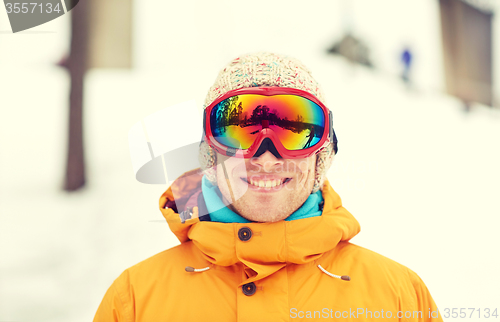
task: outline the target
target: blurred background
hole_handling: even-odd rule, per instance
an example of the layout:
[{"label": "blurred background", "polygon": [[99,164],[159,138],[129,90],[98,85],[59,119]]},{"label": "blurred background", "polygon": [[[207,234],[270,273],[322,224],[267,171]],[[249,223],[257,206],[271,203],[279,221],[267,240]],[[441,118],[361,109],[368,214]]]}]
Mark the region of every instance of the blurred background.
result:
[{"label": "blurred background", "polygon": [[[0,8],[0,321],[91,321],[107,288],[123,270],[178,243],[158,209],[158,198],[168,186],[141,184],[135,178],[129,150],[128,131],[145,117],[172,105],[195,99],[200,115],[204,98],[220,69],[232,59],[244,53],[271,51],[296,57],[308,66],[326,93],[326,103],[332,110],[340,149],[327,176],[346,207],[359,221],[363,230],[352,242],[377,252],[411,268],[423,279],[442,313],[445,308],[497,308],[500,315],[500,260],[499,256],[500,190],[499,30],[497,1],[425,0],[397,0],[261,1],[226,1],[83,0],[66,15],[26,31],[12,33],[6,11]],[[201,131],[201,123],[187,120],[178,129]]]}]

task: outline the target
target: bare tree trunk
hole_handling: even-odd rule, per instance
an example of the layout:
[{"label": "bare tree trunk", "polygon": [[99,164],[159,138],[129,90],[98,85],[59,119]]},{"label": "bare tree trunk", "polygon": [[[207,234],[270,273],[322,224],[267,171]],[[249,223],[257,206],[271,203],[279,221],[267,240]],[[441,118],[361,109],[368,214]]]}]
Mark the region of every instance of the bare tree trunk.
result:
[{"label": "bare tree trunk", "polygon": [[70,97],[69,101],[70,105],[69,118],[69,131],[66,172],[64,190],[73,191],[80,189],[86,184],[83,136],[83,107],[84,77],[87,69],[88,43],[88,21],[87,17],[88,9],[88,1],[79,1],[77,5],[71,10],[71,36],[70,55],[67,62],[67,66],[70,76]]}]

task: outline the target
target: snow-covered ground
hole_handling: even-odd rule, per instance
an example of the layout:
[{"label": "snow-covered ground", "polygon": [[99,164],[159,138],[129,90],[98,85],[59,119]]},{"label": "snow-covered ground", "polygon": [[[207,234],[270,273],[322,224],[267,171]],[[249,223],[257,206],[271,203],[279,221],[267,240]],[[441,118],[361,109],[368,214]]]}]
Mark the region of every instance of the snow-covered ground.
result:
[{"label": "snow-covered ground", "polygon": [[[344,206],[361,222],[362,232],[351,241],[407,265],[421,276],[440,308],[500,308],[500,260],[499,256],[500,192],[500,112],[477,105],[467,114],[459,101],[440,92],[443,88],[436,1],[411,0],[404,5],[392,0],[376,2],[387,8],[374,7],[373,1],[353,1],[350,7],[356,32],[366,38],[380,69],[374,71],[348,65],[343,59],[324,55],[325,50],[342,32],[341,2],[316,1],[315,5],[304,7],[302,1],[215,2],[189,1],[173,4],[147,0],[135,3],[135,69],[131,71],[94,70],[87,75],[85,102],[85,136],[88,184],[82,191],[70,194],[61,191],[65,157],[68,79],[64,72],[53,65],[67,49],[68,19],[64,16],[24,34],[0,34],[0,321],[91,321],[107,288],[124,269],[178,243],[158,210],[158,198],[167,186],[140,184],[134,179],[128,145],[128,132],[132,125],[154,112],[179,102],[195,99],[201,107],[205,94],[221,67],[239,54],[261,50],[285,53],[301,59],[311,70],[326,92],[327,102],[334,114],[334,125],[339,141],[339,152],[329,173],[330,182],[343,199]],[[399,50],[406,40],[415,47],[415,88],[409,91],[396,76]],[[9,29],[6,14],[0,10],[0,31]]]}]

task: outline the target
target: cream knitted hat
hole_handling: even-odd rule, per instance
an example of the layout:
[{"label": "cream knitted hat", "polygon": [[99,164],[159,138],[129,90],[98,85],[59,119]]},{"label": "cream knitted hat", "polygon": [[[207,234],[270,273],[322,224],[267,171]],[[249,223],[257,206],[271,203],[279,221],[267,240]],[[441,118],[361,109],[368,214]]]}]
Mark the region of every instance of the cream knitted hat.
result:
[{"label": "cream knitted hat", "polygon": [[[320,101],[324,103],[324,95],[318,83],[313,79],[310,71],[299,61],[293,58],[272,53],[259,53],[241,56],[235,59],[226,66],[219,74],[214,84],[210,89],[205,100],[204,109],[220,96],[231,90],[242,88],[265,86],[271,86],[295,88],[306,91],[316,96]],[[317,155],[316,164],[315,180],[312,193],[314,193],[321,189],[332,160],[335,153],[333,143]],[[216,153],[206,142],[202,141],[200,145],[199,160],[201,167],[209,181],[215,185],[217,184],[216,167]]]}]

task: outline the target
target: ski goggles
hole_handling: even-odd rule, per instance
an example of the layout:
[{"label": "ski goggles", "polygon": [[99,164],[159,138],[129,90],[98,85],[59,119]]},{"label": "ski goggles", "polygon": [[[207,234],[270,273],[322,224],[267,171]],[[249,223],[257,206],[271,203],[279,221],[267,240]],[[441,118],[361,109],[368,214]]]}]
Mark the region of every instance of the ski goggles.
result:
[{"label": "ski goggles", "polygon": [[332,125],[332,112],[313,95],[302,90],[280,87],[252,87],[233,90],[226,93],[206,107],[204,115],[204,140],[214,149],[221,154],[228,156],[234,156],[237,152],[245,158],[250,158],[262,154],[263,146],[271,146],[280,157],[290,159],[305,158],[318,153],[334,141],[334,150],[337,154],[337,140]]}]

